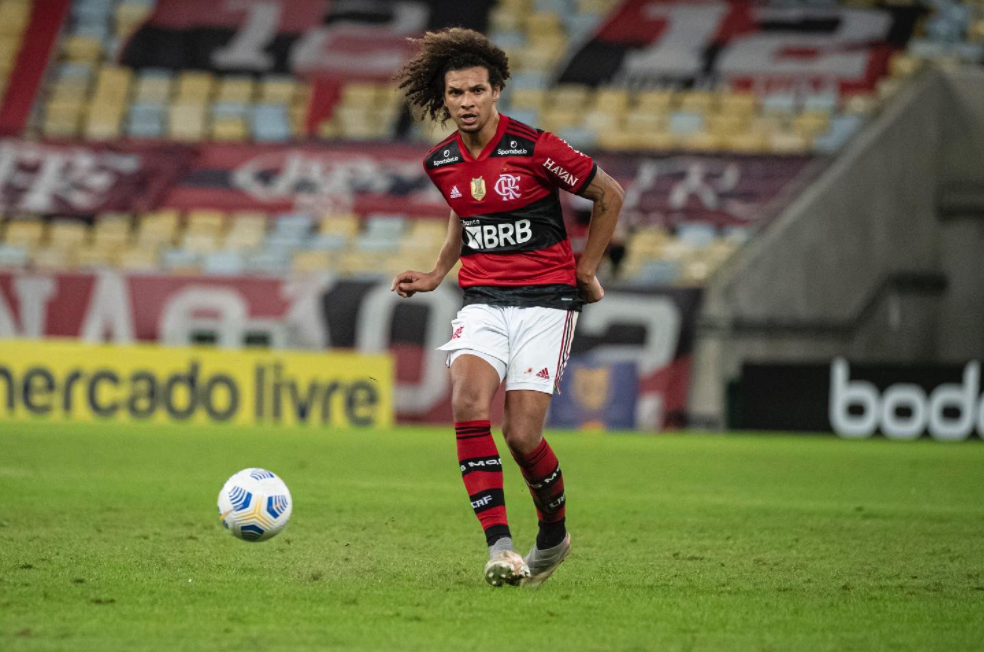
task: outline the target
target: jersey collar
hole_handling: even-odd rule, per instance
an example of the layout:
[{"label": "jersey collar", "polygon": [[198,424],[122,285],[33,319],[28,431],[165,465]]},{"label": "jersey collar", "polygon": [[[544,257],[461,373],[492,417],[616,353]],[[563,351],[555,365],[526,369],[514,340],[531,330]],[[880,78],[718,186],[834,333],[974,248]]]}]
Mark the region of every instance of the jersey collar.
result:
[{"label": "jersey collar", "polygon": [[505,114],[499,113],[500,120],[496,132],[477,157],[473,159],[468,149],[464,144],[459,131],[456,131],[455,134],[463,160],[467,162],[479,161],[487,159],[500,140],[501,140],[505,133],[507,125],[510,119]]}]

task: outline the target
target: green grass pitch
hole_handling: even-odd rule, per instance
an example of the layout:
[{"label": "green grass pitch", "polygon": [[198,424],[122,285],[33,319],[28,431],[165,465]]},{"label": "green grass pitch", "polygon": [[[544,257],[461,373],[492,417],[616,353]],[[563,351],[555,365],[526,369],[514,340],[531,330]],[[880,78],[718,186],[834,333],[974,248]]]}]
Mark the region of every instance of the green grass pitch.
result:
[{"label": "green grass pitch", "polygon": [[[482,579],[485,545],[461,484],[451,428],[407,428],[384,432],[0,425],[0,650],[126,650],[363,650],[764,651],[983,650],[984,637],[984,444],[844,442],[827,437],[549,434],[565,473],[572,556],[541,589],[489,588]],[[294,496],[294,515],[288,530],[269,542],[248,545],[222,530],[215,510],[216,493],[230,474],[250,465],[270,468],[285,478]],[[525,553],[535,534],[535,513],[517,469],[505,458],[507,502],[515,539]]]}]

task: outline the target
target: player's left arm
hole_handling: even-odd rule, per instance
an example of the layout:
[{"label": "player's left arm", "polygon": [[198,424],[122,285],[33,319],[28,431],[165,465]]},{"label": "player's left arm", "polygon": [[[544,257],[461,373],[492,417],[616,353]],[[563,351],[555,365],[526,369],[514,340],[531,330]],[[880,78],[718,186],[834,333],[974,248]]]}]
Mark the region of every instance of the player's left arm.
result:
[{"label": "player's left arm", "polygon": [[596,275],[616,227],[619,213],[624,199],[624,191],[618,182],[598,167],[595,175],[587,187],[581,190],[579,194],[592,201],[593,205],[585,247],[577,265],[576,275],[578,284],[587,303],[597,302],[603,297],[604,291]]}]

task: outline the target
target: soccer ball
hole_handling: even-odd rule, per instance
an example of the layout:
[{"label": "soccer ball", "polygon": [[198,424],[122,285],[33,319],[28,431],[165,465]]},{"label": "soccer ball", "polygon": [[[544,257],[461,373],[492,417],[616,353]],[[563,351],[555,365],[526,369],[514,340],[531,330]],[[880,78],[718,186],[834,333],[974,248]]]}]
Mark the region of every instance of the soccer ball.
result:
[{"label": "soccer ball", "polygon": [[222,523],[235,537],[251,542],[263,541],[272,538],[286,527],[292,512],[292,499],[289,491],[282,479],[270,471],[259,468],[247,468],[233,475],[222,488],[218,497],[218,509]]}]

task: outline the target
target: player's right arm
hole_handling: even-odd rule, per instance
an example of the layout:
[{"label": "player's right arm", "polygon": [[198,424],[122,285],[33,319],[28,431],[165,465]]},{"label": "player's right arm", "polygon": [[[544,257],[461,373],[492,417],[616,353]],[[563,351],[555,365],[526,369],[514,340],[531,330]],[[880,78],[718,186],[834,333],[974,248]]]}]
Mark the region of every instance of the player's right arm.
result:
[{"label": "player's right arm", "polygon": [[395,276],[390,290],[397,292],[401,297],[408,298],[417,292],[434,291],[460,258],[462,246],[462,230],[461,221],[456,213],[451,210],[446,238],[433,271],[426,273],[412,270],[408,270]]}]

